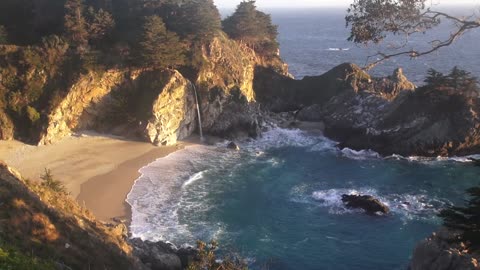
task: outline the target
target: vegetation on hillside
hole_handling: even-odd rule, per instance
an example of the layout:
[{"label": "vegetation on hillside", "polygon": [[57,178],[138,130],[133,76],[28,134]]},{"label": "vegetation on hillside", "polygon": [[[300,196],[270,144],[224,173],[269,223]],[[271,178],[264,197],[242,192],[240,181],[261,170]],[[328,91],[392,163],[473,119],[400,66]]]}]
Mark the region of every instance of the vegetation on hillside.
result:
[{"label": "vegetation on hillside", "polygon": [[187,270],[248,270],[247,263],[239,257],[232,255],[225,257],[220,260],[217,256],[216,252],[218,248],[218,243],[215,241],[211,241],[209,244],[198,240],[197,245],[197,255],[194,261],[188,266]]},{"label": "vegetation on hillside", "polygon": [[23,180],[19,175],[12,171],[4,164],[0,162],[0,199],[1,203],[0,212],[0,269],[22,270],[20,269],[57,269],[62,266],[66,266],[70,269],[132,269],[135,263],[130,256],[131,248],[117,232],[97,221],[89,211],[77,204],[64,190],[63,185],[56,181],[48,170],[43,176],[43,182]]},{"label": "vegetation on hillside", "polygon": [[466,206],[461,207],[453,206],[442,211],[439,216],[443,218],[445,226],[454,230],[459,230],[461,233],[458,241],[463,241],[470,247],[472,251],[478,251],[480,247],[480,187],[474,187],[467,190],[467,192],[470,197],[466,202]]}]

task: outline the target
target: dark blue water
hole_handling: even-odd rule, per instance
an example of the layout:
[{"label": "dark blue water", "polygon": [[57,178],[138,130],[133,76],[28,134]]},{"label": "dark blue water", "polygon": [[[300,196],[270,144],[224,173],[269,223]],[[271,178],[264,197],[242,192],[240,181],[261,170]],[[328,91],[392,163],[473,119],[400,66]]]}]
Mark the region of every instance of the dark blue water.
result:
[{"label": "dark blue water", "polygon": [[[363,67],[370,56],[375,55],[378,51],[387,52],[392,52],[391,48],[403,44],[404,40],[400,37],[389,38],[382,44],[378,46],[360,46],[348,41],[349,31],[345,26],[345,9],[336,8],[324,9],[314,9],[309,10],[295,9],[279,9],[267,10],[272,16],[273,22],[279,26],[279,40],[282,58],[290,65],[290,71],[295,77],[300,78],[309,75],[319,75],[344,62],[353,62]],[[374,75],[383,76],[392,74],[393,70],[398,67],[403,67],[408,78],[418,84],[422,83],[427,70],[433,68],[443,72],[447,72],[457,65],[475,75],[480,77],[480,50],[478,46],[480,39],[480,28],[467,33],[451,46],[442,49],[430,55],[413,59],[409,57],[401,57],[393,58],[379,65],[371,71]],[[446,23],[426,35],[420,34],[411,36],[403,50],[415,49],[422,50],[430,48],[429,41],[447,38],[453,28],[451,24]],[[451,8],[446,11],[454,14],[471,15],[475,12],[472,8]],[[345,50],[338,51],[339,47]]]},{"label": "dark blue water", "polygon": [[[249,259],[252,269],[262,269],[266,264],[271,269],[386,269],[406,269],[415,243],[427,236],[442,223],[435,215],[443,208],[454,203],[462,203],[465,198],[465,189],[478,184],[479,168],[467,163],[465,158],[441,159],[402,158],[398,157],[382,158],[372,151],[340,151],[334,148],[334,143],[323,137],[294,130],[274,129],[258,141],[242,143],[240,152],[228,150],[223,145],[211,146],[194,146],[173,154],[142,169],[142,177],[138,179],[127,200],[133,207],[132,234],[136,236],[152,240],[169,240],[178,245],[186,243],[193,244],[196,239],[217,239],[225,252],[236,252]],[[359,211],[352,211],[344,208],[340,199],[341,194],[368,194],[376,196],[393,210],[388,216],[373,217]]]}]

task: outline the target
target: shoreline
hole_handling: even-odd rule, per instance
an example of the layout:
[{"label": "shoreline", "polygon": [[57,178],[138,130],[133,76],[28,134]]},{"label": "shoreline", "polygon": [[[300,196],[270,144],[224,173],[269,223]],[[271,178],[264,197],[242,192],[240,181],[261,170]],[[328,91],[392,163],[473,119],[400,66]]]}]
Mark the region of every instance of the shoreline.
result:
[{"label": "shoreline", "polygon": [[115,218],[122,220],[129,224],[131,220],[131,206],[125,201],[128,194],[131,190],[135,182],[141,175],[139,170],[157,160],[177,151],[184,149],[186,144],[180,143],[174,146],[161,146],[157,149],[154,149],[138,157],[126,161],[120,164],[115,168],[107,173],[95,176],[82,183],[80,187],[80,192],[75,199],[81,204],[94,213],[99,220],[105,221],[109,221]]},{"label": "shoreline", "polygon": [[140,176],[139,170],[158,159],[182,149],[188,145],[195,144],[199,141],[194,135],[185,141],[180,141],[174,146],[155,146],[147,142],[136,141],[114,136],[88,132],[67,137],[52,145],[40,146],[33,146],[17,141],[0,141],[0,159],[20,172],[24,178],[34,181],[38,181],[46,168],[50,169],[55,179],[61,181],[75,200],[93,213],[99,220],[109,222],[113,218],[119,218],[131,222],[130,206],[125,202],[126,197],[135,182]]}]

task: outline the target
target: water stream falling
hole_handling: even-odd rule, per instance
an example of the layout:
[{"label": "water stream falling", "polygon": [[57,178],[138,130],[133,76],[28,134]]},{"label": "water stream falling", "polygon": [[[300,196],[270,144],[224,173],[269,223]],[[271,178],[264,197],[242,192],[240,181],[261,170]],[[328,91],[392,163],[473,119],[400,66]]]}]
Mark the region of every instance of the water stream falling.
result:
[{"label": "water stream falling", "polygon": [[203,142],[203,130],[202,125],[201,114],[199,104],[198,93],[195,84],[192,83],[192,84],[195,94],[196,107],[198,119],[199,129],[200,137]]}]

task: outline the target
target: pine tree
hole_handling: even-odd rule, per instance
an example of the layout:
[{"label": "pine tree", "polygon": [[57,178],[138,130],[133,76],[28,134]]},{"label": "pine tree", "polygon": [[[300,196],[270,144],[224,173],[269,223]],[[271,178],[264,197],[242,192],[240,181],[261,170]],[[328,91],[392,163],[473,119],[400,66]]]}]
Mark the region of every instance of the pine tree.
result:
[{"label": "pine tree", "polygon": [[185,49],[178,36],[174,33],[167,30],[165,24],[159,16],[153,15],[145,18],[145,22],[143,28],[143,33],[142,40],[140,43],[141,49],[140,53],[144,64],[149,66],[153,66],[161,68],[174,67],[181,65],[185,63]]},{"label": "pine tree", "polygon": [[105,36],[110,32],[111,32],[115,25],[115,21],[110,13],[101,9],[95,11],[93,7],[88,7],[88,31],[91,39],[97,40],[101,39]]},{"label": "pine tree", "polygon": [[65,4],[65,23],[64,21],[65,31],[68,39],[72,45],[76,46],[79,52],[84,51],[88,43],[88,37],[87,26],[86,21],[83,14],[84,8],[83,0],[68,0]]},{"label": "pine tree", "polygon": [[221,16],[213,1],[214,0],[189,0],[182,4],[169,4],[170,8],[177,6],[170,12],[174,15],[168,16],[168,24],[174,31],[187,38],[203,42],[211,40],[215,35],[215,34],[221,30]]},{"label": "pine tree", "polygon": [[273,25],[271,19],[270,15],[269,15],[257,10],[254,0],[248,0],[240,3],[233,14],[227,18],[222,22],[224,31],[232,38],[243,42],[253,48],[258,52],[265,55],[270,54],[274,54],[278,48],[278,44],[276,40],[278,33],[277,26]]}]

